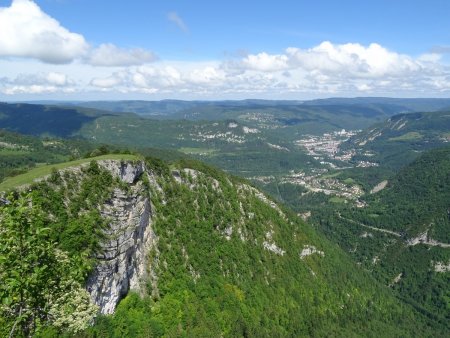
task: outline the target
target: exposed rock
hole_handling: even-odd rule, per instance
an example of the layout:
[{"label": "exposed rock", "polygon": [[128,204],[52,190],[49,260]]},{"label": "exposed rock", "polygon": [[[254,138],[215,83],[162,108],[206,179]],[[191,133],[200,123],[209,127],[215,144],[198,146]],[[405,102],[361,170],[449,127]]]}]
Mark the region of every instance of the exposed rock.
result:
[{"label": "exposed rock", "polygon": [[285,251],[277,246],[275,243],[270,243],[266,241],[264,241],[263,244],[264,249],[265,249],[274,253],[278,255],[279,255],[283,256],[285,253]]},{"label": "exposed rock", "polygon": [[267,144],[270,148],[283,151],[290,152],[290,150],[288,148],[274,144],[268,143]]},{"label": "exposed rock", "polygon": [[177,170],[172,170],[172,175],[177,183],[183,183],[180,172]]},{"label": "exposed rock", "polygon": [[184,171],[187,175],[191,176],[193,179],[197,179],[197,178],[199,174],[199,172],[193,169],[187,168],[185,168]]},{"label": "exposed rock", "polygon": [[434,269],[435,272],[443,273],[448,272],[450,271],[450,260],[448,263],[442,262],[432,262]]},{"label": "exposed rock", "polygon": [[399,283],[403,275],[403,273],[401,273],[397,275],[389,285],[389,287],[393,287],[395,284]]},{"label": "exposed rock", "polygon": [[274,233],[272,229],[265,234],[266,241],[263,241],[262,246],[263,244],[264,249],[265,249],[274,253],[282,256],[285,254],[285,250],[284,250],[277,246],[275,242],[273,240],[273,235]]},{"label": "exposed rock", "polygon": [[304,221],[306,222],[311,216],[312,212],[311,214],[311,211],[306,211],[308,212],[300,213],[296,214]]},{"label": "exposed rock", "polygon": [[286,216],[276,203],[271,200],[264,195],[266,194],[264,194],[255,188],[245,184],[240,184],[238,187],[238,191],[247,191],[253,193],[256,198],[257,198],[264,203],[268,205],[272,208],[276,210],[283,219],[286,220],[287,218]]},{"label": "exposed rock", "polygon": [[102,161],[98,163],[131,186],[130,190],[125,192],[117,188],[113,191],[111,198],[100,208],[102,216],[110,221],[109,226],[104,232],[106,238],[101,245],[102,249],[97,257],[98,263],[88,279],[86,287],[91,297],[92,301],[98,305],[102,314],[109,314],[113,313],[119,301],[131,290],[142,292],[144,287],[143,280],[150,278],[153,284],[157,281],[155,273],[147,269],[149,252],[156,243],[157,238],[152,228],[152,209],[148,194],[141,181],[132,185],[145,170],[143,162],[133,164],[129,162],[109,161]]},{"label": "exposed rock", "polygon": [[373,194],[378,192],[382,190],[387,186],[388,182],[389,181],[385,180],[381,182],[374,187],[370,192],[370,194]]},{"label": "exposed rock", "polygon": [[436,246],[444,248],[450,248],[450,244],[446,243],[443,243],[430,238],[428,234],[428,230],[426,230],[426,231],[418,235],[417,237],[413,238],[407,240],[407,245],[410,246],[414,246],[420,244],[421,244],[429,246]]},{"label": "exposed rock", "polygon": [[303,249],[300,253],[300,259],[304,259],[304,258],[313,254],[317,254],[323,257],[324,256],[325,256],[324,252],[316,249],[317,248],[311,245],[304,245]]},{"label": "exposed rock", "polygon": [[228,240],[231,240],[231,238],[233,231],[233,227],[230,225],[228,226],[222,231],[221,230],[221,234]]},{"label": "exposed rock", "polygon": [[373,236],[373,234],[369,232],[363,232],[360,236],[360,238],[368,238],[368,237],[372,238]]},{"label": "exposed rock", "polygon": [[144,164],[141,160],[136,163],[133,163],[129,161],[105,160],[101,160],[103,161],[98,161],[98,164],[105,168],[105,169],[109,171],[115,176],[119,177],[123,181],[130,184],[135,182],[144,171],[145,169]]}]

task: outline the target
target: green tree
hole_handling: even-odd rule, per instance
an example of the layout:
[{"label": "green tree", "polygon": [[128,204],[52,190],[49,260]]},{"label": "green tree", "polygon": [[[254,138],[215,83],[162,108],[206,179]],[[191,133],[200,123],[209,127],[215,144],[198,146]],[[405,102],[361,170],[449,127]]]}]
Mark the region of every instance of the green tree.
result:
[{"label": "green tree", "polygon": [[[0,314],[6,324],[10,336],[16,336],[20,333],[24,336],[30,336],[38,329],[53,322],[58,323],[65,323],[67,328],[74,331],[86,328],[83,324],[91,321],[95,313],[95,308],[90,304],[87,294],[83,294],[83,289],[72,279],[70,261],[64,253],[57,249],[50,236],[50,223],[40,207],[33,207],[32,195],[24,195],[12,200],[11,204],[0,207]],[[83,302],[77,305],[66,302],[65,306],[61,306],[61,297],[68,293],[77,295]],[[71,325],[64,317],[75,311],[79,311],[82,306],[84,315]]]},{"label": "green tree", "polygon": [[21,330],[26,337],[31,334],[39,323],[46,318],[48,309],[47,295],[49,290],[54,286],[52,282],[54,279],[52,267],[56,262],[53,253],[53,243],[47,239],[48,229],[43,216],[39,209],[30,208],[31,200],[27,195],[26,197],[20,197],[9,205],[1,207],[0,219],[1,223],[0,232],[0,278],[3,282],[0,284],[1,314],[12,322],[10,337],[17,330]]}]

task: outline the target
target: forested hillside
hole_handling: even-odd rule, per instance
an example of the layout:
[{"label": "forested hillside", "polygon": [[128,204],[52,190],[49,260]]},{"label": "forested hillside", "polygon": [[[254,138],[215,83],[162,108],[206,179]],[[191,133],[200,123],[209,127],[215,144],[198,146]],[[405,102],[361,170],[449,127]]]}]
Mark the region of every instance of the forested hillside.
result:
[{"label": "forested hillside", "polygon": [[350,139],[341,149],[355,149],[356,154],[353,159],[358,159],[375,161],[386,167],[396,170],[416,159],[421,152],[442,146],[446,143],[450,141],[450,115],[449,111],[438,111],[436,112],[401,114],[393,116],[384,122],[368,128]]},{"label": "forested hillside", "polygon": [[70,136],[80,128],[83,124],[95,119],[95,117],[101,115],[98,111],[75,108],[29,104],[16,104],[0,103],[0,128],[2,128],[26,134],[37,135],[50,135],[62,137],[66,137]]},{"label": "forested hillside", "polygon": [[[233,119],[215,121],[159,120],[123,114],[110,116],[101,112],[81,113],[89,119],[63,138],[46,136],[65,118],[58,115],[62,108],[38,106],[36,117],[52,115],[57,123],[36,132],[42,137],[27,136],[4,130],[0,132],[0,189],[23,188],[34,179],[46,179],[32,187],[31,194],[19,193],[1,196],[5,246],[3,263],[5,286],[2,290],[5,303],[2,322],[6,332],[13,329],[51,335],[125,336],[130,335],[287,336],[295,332],[297,336],[358,335],[412,336],[416,330],[424,336],[444,336],[448,330],[449,238],[449,148],[430,150],[448,143],[448,112],[400,114],[361,132],[339,130],[318,135],[302,135],[303,129],[316,122],[286,115],[289,104],[283,103],[280,115],[260,102],[247,102],[238,109],[223,106]],[[245,182],[204,165],[186,160],[189,156],[196,157],[251,180],[296,211],[297,215],[277,205]],[[9,247],[22,232],[37,251],[30,251],[31,264],[14,258],[14,251]],[[8,105],[12,109],[6,116],[23,116],[15,121],[24,128],[35,120],[28,118],[29,105]],[[121,158],[127,166],[147,168],[129,182],[125,167],[116,168]],[[171,160],[138,160],[136,155],[120,155],[123,147],[133,147],[131,152]],[[122,234],[130,235],[124,250],[116,255],[110,252]],[[43,257],[50,267],[35,272],[36,257]],[[18,281],[14,266],[35,279]],[[20,283],[29,283],[30,294],[19,295]],[[238,115],[255,104],[260,112]],[[67,295],[80,300],[80,308],[66,299]],[[150,242],[147,253],[142,233]],[[105,275],[121,276],[104,282]],[[298,215],[318,229],[303,224]],[[117,257],[106,264],[103,257]],[[88,165],[92,157],[100,163]],[[336,109],[332,100],[327,109]],[[87,325],[96,316],[95,326]],[[55,304],[69,303],[65,309]],[[126,297],[116,308],[116,301]],[[107,284],[109,289],[95,288]],[[148,214],[148,222],[140,221]]]},{"label": "forested hillside", "polygon": [[[247,183],[195,162],[180,162],[170,166],[158,160],[111,161],[103,160],[82,167],[53,172],[46,180],[32,186],[32,190],[6,195],[7,204],[0,206],[2,226],[0,272],[3,283],[0,289],[2,299],[1,318],[2,336],[12,331],[45,336],[71,335],[100,337],[147,336],[331,336],[445,336],[444,326],[433,319],[427,318],[396,299],[389,289],[378,284],[366,273],[353,264],[339,248],[326,240],[288,211],[281,208]],[[108,263],[109,243],[120,239],[114,224],[120,227],[122,217],[138,224],[142,254],[127,256],[126,262]],[[98,308],[91,299],[98,300],[101,312],[110,313],[103,300],[113,305],[111,289],[103,289],[110,282],[129,286],[120,293],[124,297],[131,285],[123,278],[130,278],[137,283],[132,289],[140,294],[129,293],[119,304],[114,315],[97,316],[94,327],[88,327]],[[122,266],[131,267],[142,277],[135,280],[129,269],[122,270]],[[91,284],[99,276],[103,276],[105,284]],[[88,283],[91,297],[82,287]],[[119,257],[130,254],[119,250]]]},{"label": "forested hillside", "polygon": [[450,317],[449,301],[450,227],[450,197],[449,193],[450,181],[450,146],[425,153],[380,186],[382,190],[368,195],[364,200],[367,206],[363,208],[357,208],[346,205],[340,205],[334,208],[325,208],[320,212],[313,213],[313,221],[333,241],[338,243],[350,253],[359,264],[371,272],[383,283],[398,291],[402,298],[406,300],[432,317],[440,318],[441,322],[447,322]]},{"label": "forested hillside", "polygon": [[41,139],[31,136],[24,135],[0,129],[0,182],[6,177],[15,175],[28,170],[37,166],[54,163],[63,162],[85,156],[91,153],[97,146],[90,142],[82,140],[70,140],[58,138],[45,138]]}]

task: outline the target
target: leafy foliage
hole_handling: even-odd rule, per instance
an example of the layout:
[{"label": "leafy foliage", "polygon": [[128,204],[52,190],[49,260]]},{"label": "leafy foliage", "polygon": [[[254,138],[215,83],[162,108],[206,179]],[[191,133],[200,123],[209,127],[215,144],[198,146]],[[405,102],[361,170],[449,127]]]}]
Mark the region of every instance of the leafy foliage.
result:
[{"label": "leafy foliage", "polygon": [[[75,332],[86,328],[96,313],[96,309],[89,302],[87,294],[75,280],[73,271],[77,271],[78,267],[65,258],[63,254],[56,249],[56,244],[51,237],[50,221],[40,208],[30,208],[30,204],[34,202],[30,194],[13,199],[12,204],[1,207],[0,250],[0,296],[1,302],[0,313],[4,326],[1,330],[3,334],[7,333],[11,336],[21,335],[27,336],[47,325],[49,321],[56,321],[56,325],[64,325],[64,329]],[[75,311],[68,311],[67,307],[76,306],[76,319],[67,320]],[[76,294],[79,298],[67,297]]]}]

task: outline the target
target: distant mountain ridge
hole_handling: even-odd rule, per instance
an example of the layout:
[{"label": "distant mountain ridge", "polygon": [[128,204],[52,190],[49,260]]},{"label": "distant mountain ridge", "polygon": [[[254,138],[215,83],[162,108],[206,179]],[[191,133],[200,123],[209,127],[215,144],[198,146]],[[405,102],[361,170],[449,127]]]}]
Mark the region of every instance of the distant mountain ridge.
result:
[{"label": "distant mountain ridge", "polygon": [[89,108],[93,108],[118,112],[131,112],[143,115],[149,115],[161,117],[180,116],[184,113],[188,113],[192,110],[203,110],[206,108],[221,107],[231,109],[236,109],[251,108],[256,109],[266,107],[307,107],[312,110],[314,107],[329,110],[330,106],[352,109],[357,106],[361,109],[372,109],[388,116],[400,113],[419,111],[432,111],[439,110],[450,107],[450,99],[419,98],[413,99],[390,98],[380,97],[357,97],[355,98],[334,98],[310,100],[260,100],[256,99],[236,100],[200,101],[168,100],[153,101],[135,100],[109,101],[89,101],[72,103],[75,105]]},{"label": "distant mountain ridge", "polygon": [[87,109],[80,107],[70,107],[47,105],[41,105],[21,103],[0,103],[0,128],[25,134],[40,135],[44,134],[62,137],[67,137],[71,136],[83,126],[83,124],[91,122],[101,115],[115,115],[115,113],[109,112],[104,112],[94,109]]}]

